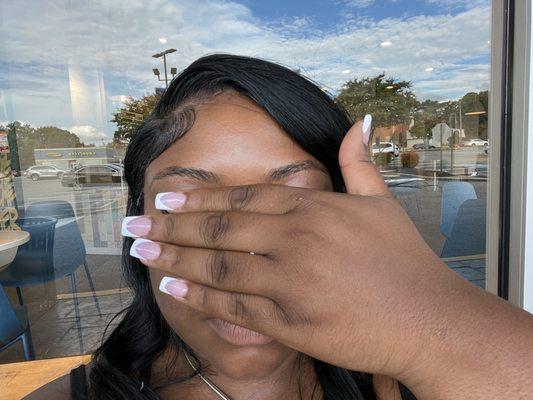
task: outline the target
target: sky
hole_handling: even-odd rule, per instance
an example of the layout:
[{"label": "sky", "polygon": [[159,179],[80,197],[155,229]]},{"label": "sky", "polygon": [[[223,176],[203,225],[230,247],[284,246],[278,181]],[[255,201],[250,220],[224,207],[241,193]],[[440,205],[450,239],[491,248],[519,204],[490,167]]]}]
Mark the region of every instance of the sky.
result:
[{"label": "sky", "polygon": [[383,72],[389,77],[411,81],[417,98],[439,100],[456,99],[469,92],[489,89],[491,0],[488,0],[208,0],[0,0],[0,123],[17,120],[36,126],[57,126],[74,132],[86,143],[101,144],[112,139],[115,127],[110,121],[113,113],[128,96],[139,97],[163,85],[153,76],[152,68],[163,69],[162,60],[150,56],[171,47],[178,50],[168,56],[168,66],[182,69],[200,56],[217,52],[233,53],[264,58],[299,70],[333,95],[350,79],[374,76]]}]

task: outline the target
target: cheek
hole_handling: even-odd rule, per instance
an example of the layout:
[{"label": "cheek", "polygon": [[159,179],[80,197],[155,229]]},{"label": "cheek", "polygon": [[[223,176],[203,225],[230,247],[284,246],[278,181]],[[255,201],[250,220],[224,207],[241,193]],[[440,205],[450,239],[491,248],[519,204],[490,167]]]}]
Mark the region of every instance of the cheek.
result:
[{"label": "cheek", "polygon": [[164,273],[155,269],[149,269],[150,278],[152,287],[158,306],[166,321],[177,334],[185,340],[188,331],[192,328],[191,324],[200,319],[200,313],[191,308],[184,305],[175,300],[170,296],[164,293],[159,290],[159,284],[164,275]]}]

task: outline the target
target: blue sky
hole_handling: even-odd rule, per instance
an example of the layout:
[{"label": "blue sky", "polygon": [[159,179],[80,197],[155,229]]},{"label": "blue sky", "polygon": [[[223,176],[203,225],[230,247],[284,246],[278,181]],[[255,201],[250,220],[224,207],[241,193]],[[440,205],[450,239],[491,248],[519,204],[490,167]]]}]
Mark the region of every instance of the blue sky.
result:
[{"label": "blue sky", "polygon": [[490,31],[490,0],[304,0],[289,1],[273,0],[150,0],[109,0],[104,2],[49,0],[0,1],[0,121],[22,120],[35,126],[54,125],[70,130],[90,144],[111,139],[115,127],[109,122],[113,113],[128,96],[138,97],[160,86],[152,73],[152,68],[162,69],[161,61],[150,56],[170,46],[179,50],[168,58],[169,65],[181,69],[200,56],[215,52],[228,52],[265,58],[300,70],[333,95],[349,79],[375,75],[381,72],[413,82],[413,90],[419,97],[440,100],[460,97],[468,92],[487,89],[489,81]]}]

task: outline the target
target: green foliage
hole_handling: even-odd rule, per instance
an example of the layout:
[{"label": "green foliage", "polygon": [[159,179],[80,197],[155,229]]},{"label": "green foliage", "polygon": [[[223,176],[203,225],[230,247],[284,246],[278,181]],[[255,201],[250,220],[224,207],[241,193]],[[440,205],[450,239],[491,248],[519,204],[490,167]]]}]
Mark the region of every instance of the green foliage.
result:
[{"label": "green foliage", "polygon": [[131,97],[125,102],[123,106],[114,113],[111,121],[117,125],[117,129],[114,134],[114,142],[118,144],[123,144],[128,143],[131,138],[145,119],[149,116],[156,106],[161,96],[156,93],[144,96],[138,99]]},{"label": "green foliage", "polygon": [[35,164],[34,153],[34,149],[39,148],[54,148],[81,147],[85,146],[80,140],[78,136],[66,130],[51,126],[35,128],[27,124],[23,124],[18,121],[14,121],[5,127],[8,133],[8,139],[10,146],[10,154],[11,164],[13,169],[24,169]]},{"label": "green foliage", "polygon": [[372,114],[373,120],[373,127],[382,127],[400,124],[409,124],[411,117],[412,110],[417,107],[418,101],[415,96],[411,91],[411,83],[407,81],[402,81],[391,78],[386,78],[384,74],[380,74],[375,77],[351,80],[345,84],[335,100],[341,106],[347,111],[352,120],[358,120],[363,118],[365,114]]},{"label": "green foliage", "polygon": [[401,164],[403,168],[413,168],[417,166],[419,162],[419,157],[418,153],[411,151],[407,152],[405,152],[401,154]]}]

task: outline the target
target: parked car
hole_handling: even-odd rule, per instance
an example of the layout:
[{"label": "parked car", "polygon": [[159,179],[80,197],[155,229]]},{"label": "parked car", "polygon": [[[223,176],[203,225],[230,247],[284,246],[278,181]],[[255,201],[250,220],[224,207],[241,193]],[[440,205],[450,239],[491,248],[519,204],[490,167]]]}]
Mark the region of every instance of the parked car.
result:
[{"label": "parked car", "polygon": [[462,141],[460,145],[463,146],[467,147],[484,146],[488,146],[489,144],[487,140],[480,139],[476,138],[472,139],[467,139]]},{"label": "parked car", "polygon": [[398,157],[399,155],[399,150],[397,146],[394,143],[390,142],[382,142],[378,145],[379,144],[374,144],[372,147],[372,155],[374,156],[381,153],[392,153],[394,157]]},{"label": "parked car", "polygon": [[65,172],[65,171],[56,167],[52,165],[42,165],[40,166],[31,166],[24,172],[24,176],[25,176],[33,181],[37,181],[41,179],[48,178],[54,178],[61,179]]},{"label": "parked car", "polygon": [[416,145],[415,143],[412,147],[413,150],[421,150],[436,149],[436,146],[432,145],[433,144],[418,143]]},{"label": "parked car", "polygon": [[121,184],[122,173],[122,169],[108,165],[88,165],[79,167],[78,169],[65,172],[61,180],[62,185],[66,187],[76,187],[96,185],[117,184]]}]

